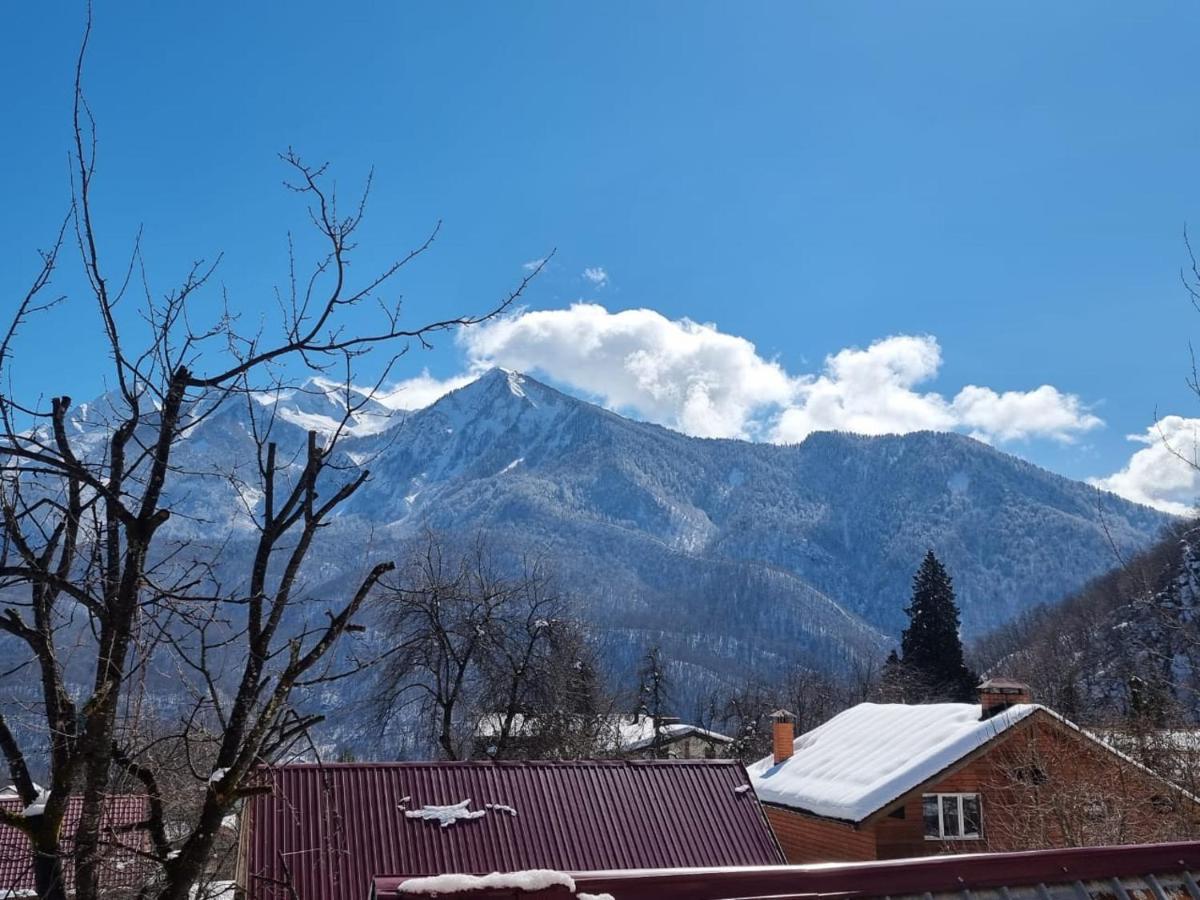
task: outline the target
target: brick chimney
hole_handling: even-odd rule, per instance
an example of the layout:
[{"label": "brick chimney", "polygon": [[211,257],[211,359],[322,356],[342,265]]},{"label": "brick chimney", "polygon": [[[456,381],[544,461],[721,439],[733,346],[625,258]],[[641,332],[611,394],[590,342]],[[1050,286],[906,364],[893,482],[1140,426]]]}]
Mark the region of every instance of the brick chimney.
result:
[{"label": "brick chimney", "polygon": [[978,692],[981,709],[980,720],[986,720],[1016,704],[1028,704],[1032,702],[1031,690],[1028,685],[1008,678],[999,677],[987,679],[978,686]]},{"label": "brick chimney", "polygon": [[769,714],[773,724],[773,762],[777,765],[787,760],[793,755],[795,735],[795,716],[787,710],[780,709]]}]

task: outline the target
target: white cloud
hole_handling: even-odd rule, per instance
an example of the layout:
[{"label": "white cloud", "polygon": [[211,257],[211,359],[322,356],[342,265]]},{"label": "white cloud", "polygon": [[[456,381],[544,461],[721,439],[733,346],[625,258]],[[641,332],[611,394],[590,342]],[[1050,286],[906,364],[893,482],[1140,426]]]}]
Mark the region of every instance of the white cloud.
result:
[{"label": "white cloud", "polygon": [[867,434],[901,433],[918,430],[951,430],[956,424],[952,410],[943,397],[935,393],[917,393],[913,388],[935,376],[941,364],[940,348],[933,337],[900,335],[886,338],[871,344],[867,349],[847,348],[827,358],[823,375],[800,378],[794,402],[780,414],[772,436],[779,442],[796,442],[817,430],[841,430]]},{"label": "white cloud", "polygon": [[1200,496],[1200,419],[1166,415],[1143,434],[1129,435],[1129,440],[1146,445],[1133,453],[1125,467],[1108,477],[1089,479],[1089,483],[1135,501],[1178,515],[1195,514],[1196,503]]},{"label": "white cloud", "polygon": [[1097,428],[1103,424],[1102,420],[1085,409],[1077,396],[1063,393],[1049,384],[1027,392],[1011,391],[999,393],[989,388],[970,385],[961,390],[952,402],[957,421],[982,438],[1002,441],[1025,440],[1034,437],[1048,437],[1061,442],[1071,442],[1077,433]]},{"label": "white cloud", "polygon": [[603,287],[608,283],[609,277],[604,267],[588,267],[583,270],[582,276],[598,288]]},{"label": "white cloud", "polygon": [[579,303],[567,309],[525,312],[461,332],[460,339],[474,365],[498,365],[515,370],[543,374],[601,399],[610,407],[632,410],[642,417],[694,435],[713,437],[754,436],[753,415],[770,407],[789,403],[794,393],[793,381],[777,363],[762,359],[751,342],[688,319],[670,320],[653,310],[637,309],[611,313],[600,305]]},{"label": "white cloud", "polygon": [[953,399],[917,388],[936,377],[941,365],[941,349],[933,336],[896,335],[879,340],[864,349],[848,348],[827,357],[821,374],[790,374],[776,361],[763,358],[751,341],[687,319],[671,320],[651,309],[633,309],[613,313],[598,304],[578,303],[567,309],[523,312],[459,333],[473,370],[492,365],[543,375],[601,399],[607,405],[697,436],[762,438],[783,442],[797,442],[815,430],[843,430],[869,434],[900,433],[923,429],[967,431],[984,440],[1003,441],[1047,438],[1065,442],[1102,424],[1077,397],[1047,385],[1028,392],[994,390],[973,385],[963,388]]},{"label": "white cloud", "polygon": [[431,404],[444,395],[474,381],[478,376],[478,372],[465,373],[442,380],[431,376],[428,370],[423,370],[420,375],[391,385],[375,393],[374,398],[387,407],[398,410],[413,410],[423,408]]},{"label": "white cloud", "polygon": [[533,259],[522,264],[523,269],[528,272],[534,272],[546,263],[546,258]]}]

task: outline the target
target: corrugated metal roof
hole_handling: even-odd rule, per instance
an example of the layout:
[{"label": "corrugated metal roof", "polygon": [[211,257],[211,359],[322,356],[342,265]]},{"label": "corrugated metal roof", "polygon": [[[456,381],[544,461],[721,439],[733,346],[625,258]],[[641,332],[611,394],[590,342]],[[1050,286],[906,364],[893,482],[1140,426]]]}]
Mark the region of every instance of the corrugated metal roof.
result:
[{"label": "corrugated metal roof", "polygon": [[[302,765],[262,770],[260,776],[271,792],[251,797],[243,820],[246,887],[252,900],[289,900],[289,879],[301,900],[363,900],[375,875],[424,875],[454,872],[479,874],[535,868],[584,869],[778,864],[784,860],[742,766],[734,760],[561,761],[557,762],[472,762]],[[427,806],[447,806],[467,801],[479,817],[457,821],[448,826],[404,815]]]},{"label": "corrugated metal roof", "polygon": [[[565,900],[584,894],[613,896],[614,900],[814,900],[890,898],[894,900],[1033,900],[1176,900],[1200,900],[1200,891],[1194,873],[1200,870],[1200,843],[1186,843],[968,855],[952,855],[878,862],[775,867],[572,873],[573,889],[554,887],[540,890],[484,889],[462,893],[463,900]],[[400,878],[377,878],[373,885],[372,900],[404,900],[415,895],[403,891]]]},{"label": "corrugated metal roof", "polygon": [[[148,802],[142,795],[114,795],[105,799],[103,825],[107,834],[100,885],[106,889],[141,887],[149,863],[134,850],[149,851],[148,834],[143,830],[121,830],[148,819]],[[0,893],[28,891],[34,888],[31,847],[27,835],[15,828],[0,824]],[[82,805],[82,797],[72,797],[68,802],[63,828],[63,852],[69,855],[73,836]],[[0,798],[0,806],[11,812],[19,812],[24,806],[19,799]],[[73,890],[73,869],[69,864],[65,873],[68,889]]]}]

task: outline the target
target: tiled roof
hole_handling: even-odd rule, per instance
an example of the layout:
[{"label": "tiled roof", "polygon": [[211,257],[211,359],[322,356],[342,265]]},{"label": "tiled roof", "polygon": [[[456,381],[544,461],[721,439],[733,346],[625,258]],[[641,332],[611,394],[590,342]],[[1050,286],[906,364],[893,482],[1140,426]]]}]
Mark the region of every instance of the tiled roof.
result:
[{"label": "tiled roof", "polygon": [[[377,875],[432,875],[450,871],[477,874],[535,868],[572,869],[764,865],[782,863],[782,856],[741,765],[735,761],[606,761],[347,764],[284,766],[259,773],[272,792],[251,797],[243,821],[244,872],[250,900],[287,900],[289,879],[302,900],[362,900]],[[428,819],[419,817],[426,808],[464,804],[458,812],[427,810]],[[443,827],[436,815],[452,822]]]},{"label": "tiled roof", "polygon": [[[815,898],[917,900],[1125,900],[1143,898],[1196,900],[1200,893],[1194,873],[1200,872],[1200,843],[1186,843],[943,856],[875,862],[743,868],[565,873],[556,879],[542,878],[557,885],[527,892],[500,887],[462,893],[463,900],[569,900],[576,897],[606,895],[622,900],[808,900]],[[372,885],[371,900],[401,900],[415,896],[396,878],[377,878]]]},{"label": "tiled roof", "polygon": [[[134,850],[149,850],[148,836],[144,830],[123,830],[146,819],[148,815],[146,797],[138,795],[116,795],[106,798],[103,825],[107,835],[101,879],[103,889],[138,888],[143,882],[147,864],[143,857],[139,857]],[[0,897],[32,890],[34,886],[31,849],[27,836],[17,829],[0,824]],[[63,828],[64,851],[69,854],[71,837],[78,820],[82,804],[81,797],[73,797],[69,800]],[[18,813],[24,806],[19,799],[6,795],[0,797],[0,808]],[[73,872],[69,865],[65,874],[68,890],[72,890]]]}]

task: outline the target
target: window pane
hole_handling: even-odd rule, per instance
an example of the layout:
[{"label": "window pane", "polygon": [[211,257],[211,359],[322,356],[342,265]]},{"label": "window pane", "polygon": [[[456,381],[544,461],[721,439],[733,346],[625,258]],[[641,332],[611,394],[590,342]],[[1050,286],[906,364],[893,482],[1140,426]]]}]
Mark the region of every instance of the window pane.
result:
[{"label": "window pane", "polygon": [[963,836],[976,837],[980,835],[980,801],[978,795],[963,796]]},{"label": "window pane", "polygon": [[941,796],[943,823],[943,835],[948,838],[960,837],[958,800],[958,796]]},{"label": "window pane", "polygon": [[924,831],[926,836],[936,838],[941,836],[940,832],[938,808],[938,795],[925,795],[923,798],[923,807]]}]

